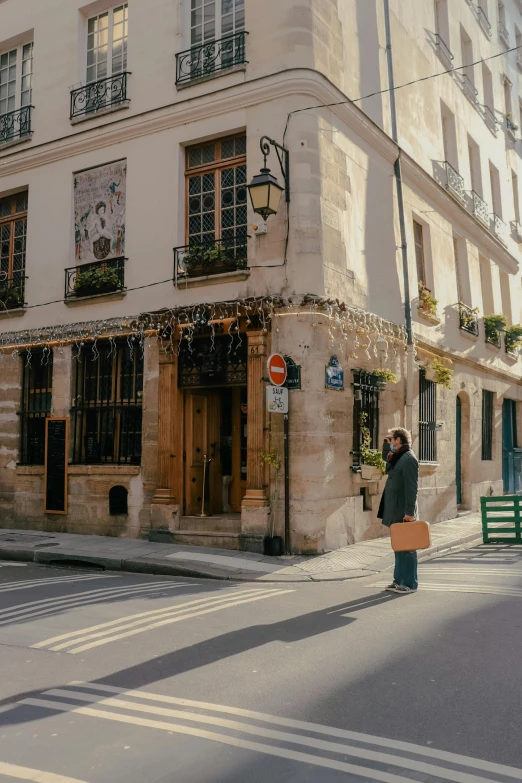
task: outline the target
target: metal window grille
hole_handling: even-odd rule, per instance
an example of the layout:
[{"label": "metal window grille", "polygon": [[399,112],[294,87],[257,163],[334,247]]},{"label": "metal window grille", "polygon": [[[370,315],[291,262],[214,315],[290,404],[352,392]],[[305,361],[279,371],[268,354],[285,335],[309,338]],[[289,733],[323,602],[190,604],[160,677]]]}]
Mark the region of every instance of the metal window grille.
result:
[{"label": "metal window grille", "polygon": [[493,416],[494,392],[483,390],[482,401],[482,460],[492,460],[493,432]]},{"label": "metal window grille", "polygon": [[30,355],[26,353],[21,355],[22,367],[22,384],[20,416],[20,464],[29,465],[43,465],[45,458],[45,419],[51,414],[52,390],[53,356],[50,350],[34,350]]},{"label": "metal window grille", "polygon": [[143,358],[138,347],[130,348],[127,342],[121,343],[108,342],[90,346],[76,354],[76,375],[72,414],[73,426],[73,462],[88,464],[104,463],[127,464],[141,464],[143,373]]},{"label": "metal window grille", "polygon": [[26,191],[0,200],[0,309],[14,309],[24,306],[25,273],[27,224],[28,192]]},{"label": "metal window grille", "polygon": [[361,465],[360,450],[362,443],[361,420],[361,414],[367,414],[367,419],[365,425],[370,430],[370,448],[376,449],[380,447],[379,438],[379,401],[380,383],[377,377],[363,371],[356,371],[354,375],[353,385],[354,391],[353,426],[353,466]]},{"label": "metal window grille", "polygon": [[419,460],[422,462],[436,462],[437,458],[437,453],[436,432],[435,428],[436,422],[436,383],[426,379],[425,371],[421,370],[419,376]]}]

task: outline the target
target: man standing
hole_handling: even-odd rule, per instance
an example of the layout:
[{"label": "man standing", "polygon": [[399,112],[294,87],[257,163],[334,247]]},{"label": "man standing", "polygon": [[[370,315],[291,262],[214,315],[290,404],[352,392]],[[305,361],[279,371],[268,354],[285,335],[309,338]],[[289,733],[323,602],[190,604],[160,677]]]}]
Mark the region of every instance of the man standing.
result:
[{"label": "man standing", "polygon": [[[394,428],[386,438],[383,450],[383,457],[387,462],[387,473],[388,477],[378,516],[387,527],[399,522],[413,522],[417,515],[417,504],[419,465],[417,458],[411,448],[411,432],[402,428]],[[411,593],[418,588],[417,571],[417,551],[395,553],[395,566],[393,583],[384,589],[401,594]]]}]

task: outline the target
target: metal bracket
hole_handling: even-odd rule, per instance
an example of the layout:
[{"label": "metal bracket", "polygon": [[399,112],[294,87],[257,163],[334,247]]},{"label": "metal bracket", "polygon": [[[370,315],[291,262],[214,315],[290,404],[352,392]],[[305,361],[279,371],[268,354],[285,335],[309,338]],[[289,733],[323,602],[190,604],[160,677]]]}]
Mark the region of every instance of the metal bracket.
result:
[{"label": "metal bracket", "polygon": [[289,164],[289,152],[286,148],[267,136],[263,136],[260,140],[260,145],[261,151],[264,157],[264,168],[266,168],[267,158],[270,153],[270,146],[274,147],[280,166],[281,172],[283,176],[285,184],[285,196],[287,204],[290,200],[290,187]]}]

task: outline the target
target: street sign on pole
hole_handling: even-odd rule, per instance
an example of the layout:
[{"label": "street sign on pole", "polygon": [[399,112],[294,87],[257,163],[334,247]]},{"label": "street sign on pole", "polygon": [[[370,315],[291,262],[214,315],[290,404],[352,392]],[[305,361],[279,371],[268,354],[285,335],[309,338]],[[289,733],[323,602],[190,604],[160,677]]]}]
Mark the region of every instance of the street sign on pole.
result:
[{"label": "street sign on pole", "polygon": [[291,357],[285,356],[285,360],[287,368],[287,378],[284,384],[286,388],[290,389],[301,390],[301,368]]},{"label": "street sign on pole", "polygon": [[269,379],[274,386],[283,386],[287,377],[287,366],[284,357],[280,354],[275,353],[270,356],[267,363]]},{"label": "street sign on pole", "polygon": [[266,386],[266,408],[269,413],[282,413],[284,414],[288,413],[288,389],[276,386]]}]

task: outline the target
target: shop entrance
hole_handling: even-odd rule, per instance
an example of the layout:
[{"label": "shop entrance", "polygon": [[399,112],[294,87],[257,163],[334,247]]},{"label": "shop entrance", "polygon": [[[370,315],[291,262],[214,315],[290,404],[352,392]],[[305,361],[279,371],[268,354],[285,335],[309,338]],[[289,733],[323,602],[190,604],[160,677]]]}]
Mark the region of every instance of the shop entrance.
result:
[{"label": "shop entrance", "polygon": [[[189,516],[201,514],[204,494],[206,514],[240,513],[242,500],[246,491],[247,465],[247,386],[219,388],[186,390],[184,396],[185,443],[184,448],[184,515]],[[206,459],[206,467],[204,483],[204,466]]]}]

